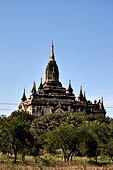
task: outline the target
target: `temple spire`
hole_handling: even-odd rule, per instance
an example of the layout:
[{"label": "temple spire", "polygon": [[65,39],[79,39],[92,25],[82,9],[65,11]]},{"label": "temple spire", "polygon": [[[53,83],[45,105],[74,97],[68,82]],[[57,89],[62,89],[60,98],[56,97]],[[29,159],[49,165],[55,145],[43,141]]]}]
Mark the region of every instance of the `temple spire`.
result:
[{"label": "temple spire", "polygon": [[80,95],[82,95],[82,86],[80,86]]},{"label": "temple spire", "polygon": [[86,100],[86,96],[85,91],[84,89],[84,96],[83,94],[84,100]]},{"label": "temple spire", "polygon": [[80,86],[80,92],[78,98],[79,101],[83,101],[84,99],[82,92],[82,86]]},{"label": "temple spire", "polygon": [[42,78],[41,76],[40,83],[41,85],[42,83]]},{"label": "temple spire", "polygon": [[42,78],[41,76],[40,82],[39,89],[43,89]]},{"label": "temple spire", "polygon": [[54,60],[54,48],[53,41],[52,39],[51,51],[50,60]]},{"label": "temple spire", "polygon": [[84,99],[86,102],[86,93],[84,89]]},{"label": "temple spire", "polygon": [[101,102],[103,106],[103,97],[101,97]]},{"label": "temple spire", "polygon": [[100,108],[102,111],[104,108],[103,101],[103,97],[101,97],[100,104],[99,102]]},{"label": "temple spire", "polygon": [[24,90],[22,98],[21,97],[22,102],[26,101],[27,99],[25,93],[25,87]]},{"label": "temple spire", "polygon": [[36,84],[34,80],[33,85],[33,87],[31,91],[33,93],[37,92],[36,91]]},{"label": "temple spire", "polygon": [[72,94],[73,92],[73,90],[71,86],[71,80],[69,80],[68,92]]},{"label": "temple spire", "polygon": [[85,91],[84,89],[84,98],[86,98]]}]

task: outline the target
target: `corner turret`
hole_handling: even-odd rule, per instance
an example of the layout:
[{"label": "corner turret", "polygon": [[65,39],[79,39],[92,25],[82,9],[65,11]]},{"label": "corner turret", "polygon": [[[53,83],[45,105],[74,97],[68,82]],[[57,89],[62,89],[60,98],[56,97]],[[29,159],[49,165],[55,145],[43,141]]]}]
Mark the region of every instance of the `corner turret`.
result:
[{"label": "corner turret", "polygon": [[84,99],[82,91],[82,86],[80,86],[80,92],[78,97],[78,101],[83,101],[83,97]]},{"label": "corner turret", "polygon": [[41,89],[39,90],[43,89],[42,78],[41,76],[39,88],[37,89]]},{"label": "corner turret", "polygon": [[102,96],[99,104],[101,110],[104,110],[103,99],[103,98]]},{"label": "corner turret", "polygon": [[84,89],[84,97],[83,95],[84,99],[85,100],[86,100],[86,96],[85,91]]},{"label": "corner turret", "polygon": [[22,102],[26,101],[27,99],[25,93],[25,87],[24,90],[22,98],[21,97]]},{"label": "corner turret", "polygon": [[72,94],[73,92],[73,90],[71,86],[71,80],[69,80],[69,84],[68,89],[67,88],[68,93]]},{"label": "corner turret", "polygon": [[34,80],[32,90],[31,91],[33,94],[36,93],[36,84]]}]

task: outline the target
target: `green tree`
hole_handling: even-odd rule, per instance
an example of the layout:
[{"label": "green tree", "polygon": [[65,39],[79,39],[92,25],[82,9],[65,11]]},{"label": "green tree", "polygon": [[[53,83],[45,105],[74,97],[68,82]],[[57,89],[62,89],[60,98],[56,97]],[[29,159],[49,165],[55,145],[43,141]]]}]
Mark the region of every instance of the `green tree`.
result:
[{"label": "green tree", "polygon": [[[30,128],[32,121],[32,116],[25,112],[14,111],[8,118],[1,118],[0,133],[0,141],[2,141],[1,146],[2,144],[1,151],[4,152],[8,152],[12,153],[13,151],[14,157],[14,161],[16,164],[17,154],[17,153],[21,152],[23,156],[22,157],[24,161],[25,155],[31,149],[33,138],[32,134],[30,132]],[[6,149],[5,150],[5,145],[6,147]],[[7,147],[6,145],[7,144]]]},{"label": "green tree", "polygon": [[[12,121],[11,125],[12,129],[11,130],[13,133],[14,134],[12,139],[16,142],[15,143],[17,146],[19,153],[22,153],[22,160],[25,161],[25,154],[27,154],[30,150],[32,147],[33,140],[33,136],[30,131],[31,124],[34,117],[28,113],[24,112],[25,111],[19,112],[20,111],[16,111],[11,114],[10,118]],[[16,135],[16,139],[15,141],[15,137]],[[19,145],[19,149],[18,147]]]},{"label": "green tree", "polygon": [[33,141],[31,151],[30,149],[30,153],[33,157],[34,155],[35,161],[36,164],[37,162],[37,155],[38,157],[41,153],[42,155],[43,150],[44,140],[44,131],[40,128],[35,125],[38,125],[33,122],[31,126],[30,131],[33,137]]},{"label": "green tree", "polygon": [[77,140],[77,134],[75,129],[67,125],[64,126],[60,125],[60,126],[52,131],[47,133],[46,138],[46,150],[53,153],[58,149],[61,149],[63,154],[64,160],[65,162],[69,160],[72,155],[76,150]]},{"label": "green tree", "polygon": [[107,138],[107,142],[103,145],[104,150],[103,148],[103,154],[108,155],[111,159],[113,162],[113,119],[109,119],[109,124],[106,124],[107,128],[108,127],[106,131],[107,131],[106,134],[107,132],[107,136],[110,136]]},{"label": "green tree", "polygon": [[9,142],[9,129],[8,131],[9,127],[9,122],[7,117],[5,116],[1,116],[0,119],[0,152],[2,152],[4,154],[11,152],[11,146]]},{"label": "green tree", "polygon": [[113,162],[113,138],[110,138],[104,148],[105,150],[104,149],[104,154],[108,155],[111,159]]},{"label": "green tree", "polygon": [[15,161],[14,161],[16,164],[16,157],[18,152],[22,153],[22,159],[24,162],[25,158],[25,154],[28,153],[32,146],[33,141],[33,137],[31,133],[30,134],[30,129],[33,118],[31,115],[23,111],[23,112],[16,111],[12,113],[9,119],[10,119],[10,125],[9,129],[10,133],[10,141],[12,145],[11,145],[13,149],[15,157]]},{"label": "green tree", "polygon": [[[105,153],[105,147],[110,136],[109,133],[109,128],[107,123],[105,122],[103,122],[103,123],[97,120],[94,121],[89,123],[89,127],[88,128],[90,133],[92,137],[92,146],[94,147],[94,151],[93,155],[94,153],[96,160],[97,163],[97,156],[102,155]],[[92,155],[90,154],[89,154],[90,156]]]}]

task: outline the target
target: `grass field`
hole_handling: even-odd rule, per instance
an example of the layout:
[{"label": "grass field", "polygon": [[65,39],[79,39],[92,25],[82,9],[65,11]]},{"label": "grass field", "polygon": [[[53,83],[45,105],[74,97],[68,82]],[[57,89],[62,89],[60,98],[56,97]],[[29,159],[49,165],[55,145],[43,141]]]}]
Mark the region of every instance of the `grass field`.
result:
[{"label": "grass field", "polygon": [[34,163],[34,161],[33,157],[27,156],[26,157],[26,161],[23,163],[22,164],[21,157],[22,156],[18,156],[17,164],[14,164],[13,161],[13,157],[9,156],[11,157],[4,156],[0,156],[0,170],[113,170],[113,163],[107,158],[99,158],[98,160],[98,164],[94,164],[96,163],[92,160],[87,159],[89,158],[77,158],[73,160],[73,162],[64,163],[62,159],[61,158],[49,155],[44,156],[46,157],[39,157],[37,163],[38,164]]},{"label": "grass field", "polygon": [[97,166],[86,163],[78,164],[80,163],[72,164],[64,164],[60,165],[48,166],[41,166],[37,164],[38,165],[34,164],[33,165],[21,164],[16,164],[16,165],[9,163],[0,163],[0,170],[113,170],[113,166],[111,165]]}]

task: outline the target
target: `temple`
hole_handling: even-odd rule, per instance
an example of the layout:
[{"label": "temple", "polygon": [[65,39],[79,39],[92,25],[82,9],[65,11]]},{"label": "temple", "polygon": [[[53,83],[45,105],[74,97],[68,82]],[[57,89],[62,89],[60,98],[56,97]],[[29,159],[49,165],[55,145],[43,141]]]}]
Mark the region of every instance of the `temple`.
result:
[{"label": "temple", "polygon": [[59,80],[59,70],[57,64],[55,60],[54,52],[54,48],[53,41],[52,41],[50,58],[49,59],[45,72],[45,80],[43,83],[41,77],[39,88],[38,86],[38,90],[36,87],[36,83],[34,82],[33,81],[33,86],[29,97],[27,100],[25,93],[25,88],[24,90],[20,105],[19,106],[19,110],[22,111],[26,111],[33,115],[44,115],[44,114],[64,112],[66,111],[78,113],[76,112],[83,112],[89,114],[99,114],[105,116],[106,112],[104,108],[103,102],[103,98],[97,102],[96,100],[93,102],[90,101],[86,99],[85,90],[83,94],[82,90],[82,86],[80,86],[80,92],[78,96],[76,98],[71,85],[71,80],[69,80],[69,84],[67,89],[63,87],[61,82]]}]

